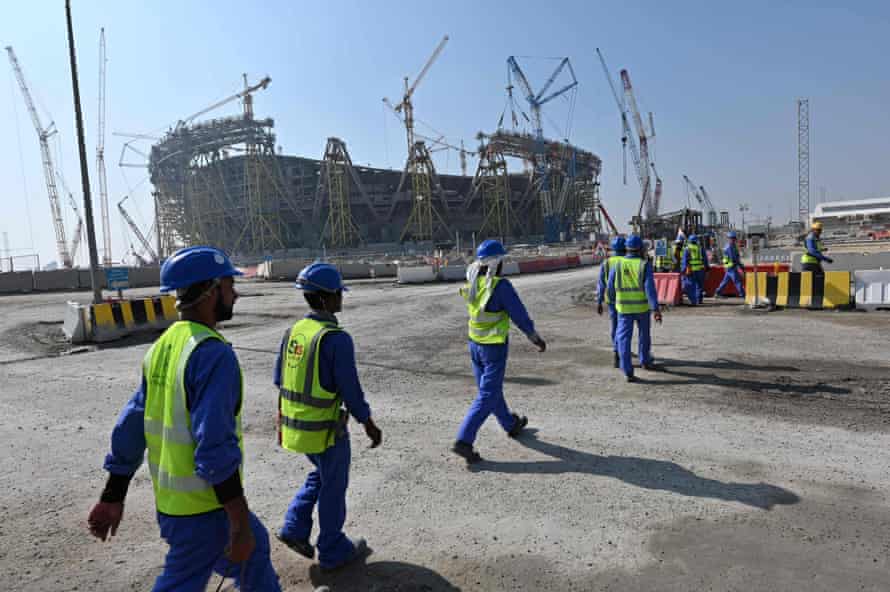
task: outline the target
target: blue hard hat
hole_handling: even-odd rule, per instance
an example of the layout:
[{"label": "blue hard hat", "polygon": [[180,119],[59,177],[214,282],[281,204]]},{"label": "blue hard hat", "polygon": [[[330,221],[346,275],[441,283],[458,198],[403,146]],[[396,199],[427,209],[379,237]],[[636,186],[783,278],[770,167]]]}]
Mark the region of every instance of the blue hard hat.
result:
[{"label": "blue hard hat", "polygon": [[731,231],[727,234],[727,238],[732,239],[736,239],[737,237],[737,235],[735,231]]},{"label": "blue hard hat", "polygon": [[489,239],[482,242],[478,247],[476,253],[477,258],[481,260],[482,259],[492,257],[498,257],[505,256],[507,252],[504,246],[500,241],[493,239]]},{"label": "blue hard hat", "polygon": [[688,237],[688,242],[695,244],[698,242],[698,238],[697,235],[693,234]]},{"label": "blue hard hat", "polygon": [[625,241],[624,237],[617,236],[613,239],[610,246],[612,251],[616,252],[624,252],[626,248]]},{"label": "blue hard hat", "polygon": [[643,245],[643,241],[639,236],[635,235],[631,235],[626,239],[625,246],[628,251],[638,251],[642,249]]},{"label": "blue hard hat", "polygon": [[244,275],[236,269],[227,255],[218,248],[207,246],[196,246],[180,249],[164,261],[160,272],[161,292],[169,292],[190,286],[205,281],[220,278]]},{"label": "blue hard hat", "polygon": [[314,293],[321,292],[334,293],[340,290],[348,291],[348,288],[343,284],[341,275],[338,269],[331,264],[319,262],[315,262],[301,270],[296,280],[296,288],[307,292]]}]

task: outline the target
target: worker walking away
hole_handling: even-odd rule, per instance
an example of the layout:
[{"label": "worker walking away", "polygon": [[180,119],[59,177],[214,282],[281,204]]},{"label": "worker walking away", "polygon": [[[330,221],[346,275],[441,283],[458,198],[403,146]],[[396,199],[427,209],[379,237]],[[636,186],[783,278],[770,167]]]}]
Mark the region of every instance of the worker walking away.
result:
[{"label": "worker walking away", "polygon": [[825,273],[822,267],[822,262],[833,263],[833,259],[823,255],[824,247],[821,238],[823,227],[822,223],[817,221],[812,224],[810,233],[806,236],[805,243],[805,251],[801,258],[801,270],[805,272]]},{"label": "worker walking away", "polygon": [[503,257],[507,254],[504,246],[498,241],[489,239],[480,244],[477,250],[477,260],[467,268],[467,285],[460,290],[468,310],[469,351],[478,392],[459,429],[452,451],[472,464],[483,460],[473,447],[477,433],[489,415],[493,413],[502,428],[511,437],[517,437],[527,425],[528,419],[510,411],[503,395],[503,384],[508,357],[510,321],[514,323],[541,352],[546,351],[546,343],[536,332],[533,322],[510,281],[501,277]]},{"label": "worker walking away", "polygon": [[688,279],[685,286],[687,295],[692,305],[700,305],[703,301],[705,276],[709,266],[702,249],[698,243],[698,239],[697,235],[693,234],[688,237],[687,243],[684,249],[681,265],[681,271]]},{"label": "worker walking away", "polygon": [[616,340],[617,314],[614,302],[607,294],[607,281],[609,276],[610,270],[616,266],[621,258],[626,254],[625,247],[625,239],[619,236],[613,239],[611,244],[611,248],[613,255],[603,261],[600,267],[598,282],[597,303],[597,315],[603,315],[603,301],[607,304],[609,312],[610,324],[610,340],[613,350],[613,363],[615,368],[619,368],[619,357],[618,348]]},{"label": "worker walking away", "polygon": [[654,313],[655,320],[659,325],[662,321],[651,263],[642,258],[641,253],[643,243],[639,236],[633,235],[627,239],[625,244],[627,253],[610,271],[607,288],[608,295],[615,304],[618,315],[616,338],[620,359],[620,366],[628,382],[638,381],[634,374],[631,352],[632,337],[635,323],[639,328],[638,355],[642,369],[656,371],[651,352],[651,322],[650,313]]},{"label": "worker walking away", "polygon": [[161,535],[169,545],[163,571],[154,584],[153,591],[204,591],[213,572],[235,578],[236,586],[249,591],[280,591],[279,581],[271,563],[268,532],[248,507],[242,486],[243,444],[240,424],[243,405],[242,375],[236,354],[216,328],[217,323],[231,319],[236,298],[233,277],[241,274],[221,250],[205,246],[181,249],[166,260],[161,269],[161,292],[176,291],[180,320],[172,324],[151,347],[143,359],[141,385],[119,415],[111,437],[111,450],[103,463],[110,476],[100,499],[87,518],[91,533],[104,541],[109,534],[114,537],[122,519],[123,504],[132,477],[141,464],[146,448]]},{"label": "worker walking away", "polygon": [[671,272],[679,273],[681,270],[682,258],[685,242],[683,236],[679,236],[675,239],[671,255]]},{"label": "worker walking away", "polygon": [[722,293],[725,287],[732,281],[740,297],[745,298],[743,271],[743,266],[740,259],[740,253],[737,244],[737,235],[735,231],[730,231],[727,235],[728,241],[724,248],[722,260],[725,272],[724,276],[715,293],[717,297],[725,297]]},{"label": "worker walking away", "polygon": [[353,341],[349,334],[339,326],[336,314],[342,311],[343,294],[347,289],[337,268],[329,264],[316,262],[301,270],[296,282],[311,310],[285,333],[276,362],[274,381],[279,388],[279,443],[285,450],[305,454],[314,467],[290,503],[277,537],[290,548],[306,558],[314,559],[315,549],[310,542],[314,508],[318,507],[319,533],[316,544],[321,570],[334,570],[366,555],[368,543],[362,538],[351,540],[343,532],[346,515],[346,498],[351,458],[351,448],[347,425],[349,414],[363,426],[373,449],[381,444],[383,434],[371,418],[371,412],[358,378]]}]

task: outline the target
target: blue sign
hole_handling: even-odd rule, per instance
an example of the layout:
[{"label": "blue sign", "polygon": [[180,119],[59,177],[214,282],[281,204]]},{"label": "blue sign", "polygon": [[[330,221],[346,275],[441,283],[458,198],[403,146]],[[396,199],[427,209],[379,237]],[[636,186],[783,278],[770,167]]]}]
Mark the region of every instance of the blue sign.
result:
[{"label": "blue sign", "polygon": [[667,257],[668,253],[667,242],[665,239],[659,239],[655,241],[655,255],[659,257]]},{"label": "blue sign", "polygon": [[105,268],[106,282],[107,289],[112,290],[121,290],[129,288],[128,272],[128,268],[124,267]]}]

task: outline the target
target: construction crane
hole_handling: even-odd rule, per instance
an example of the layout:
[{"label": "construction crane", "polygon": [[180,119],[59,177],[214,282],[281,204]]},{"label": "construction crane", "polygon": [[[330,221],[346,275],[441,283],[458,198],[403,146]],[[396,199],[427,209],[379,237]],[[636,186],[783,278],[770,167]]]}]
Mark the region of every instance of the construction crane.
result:
[{"label": "construction crane", "polygon": [[64,192],[68,196],[70,205],[75,214],[77,221],[74,233],[69,251],[72,262],[76,262],[77,252],[82,239],[83,227],[83,220],[73,194],[68,187],[60,171],[57,169],[56,174]]},{"label": "construction crane", "polygon": [[449,40],[449,36],[445,35],[440,42],[431,55],[413,83],[409,87],[409,78],[404,76],[404,82],[405,90],[401,102],[392,108],[398,113],[404,113],[404,122],[406,129],[406,134],[409,152],[414,145],[414,122],[412,97],[418,86],[440,54]]},{"label": "construction crane", "polygon": [[29,90],[22,70],[12,47],[7,45],[6,50],[37,134],[41,151],[44,174],[53,222],[57,251],[62,266],[66,268],[72,267],[73,262],[67,245],[65,229],[63,221],[51,154],[48,141],[57,131],[55,124],[51,121],[47,127],[43,127]]},{"label": "construction crane", "polygon": [[644,186],[644,178],[643,169],[641,168],[639,151],[636,144],[629,121],[625,104],[614,83],[601,51],[597,47],[596,51],[620,113],[622,122],[622,131],[623,181],[627,185],[626,156],[628,144],[630,147],[630,152],[640,184],[641,188]]},{"label": "construction crane", "polygon": [[704,202],[704,210],[705,208],[709,227],[716,227],[718,222],[718,214],[704,186],[699,186],[702,198]]},{"label": "construction crane", "polygon": [[236,100],[244,99],[245,103],[245,116],[249,115],[252,116],[252,94],[259,90],[266,89],[272,79],[267,76],[260,80],[257,84],[250,86],[247,85],[246,74],[244,75],[245,89],[213,104],[177,122],[174,131],[178,131],[199,117],[207,113]]},{"label": "construction crane", "polygon": [[[507,60],[508,68],[508,92],[512,97],[513,77],[523,92],[531,110],[531,122],[534,127],[534,135],[536,139],[535,171],[539,184],[539,191],[545,227],[545,240],[550,243],[559,240],[559,231],[561,211],[554,208],[547,160],[545,150],[541,110],[545,104],[577,87],[578,82],[568,57],[562,59],[539,91],[535,92],[514,56],[509,56]],[[567,67],[571,82],[550,93],[551,87],[559,76]]]},{"label": "construction crane", "polygon": [[152,262],[159,260],[157,254],[147,239],[143,234],[125,209],[123,203],[127,200],[129,196],[124,196],[124,198],[118,202],[117,207],[121,215],[135,235],[142,246],[146,254],[148,254]]},{"label": "construction crane", "polygon": [[102,229],[103,233],[103,264],[107,266],[111,264],[112,260],[111,232],[110,226],[107,189],[106,170],[104,158],[105,140],[105,122],[106,54],[105,35],[103,27],[100,31],[99,56],[99,82],[98,105],[98,128],[96,152],[96,163],[98,179]]},{"label": "construction crane", "polygon": [[640,178],[642,193],[640,204],[638,211],[638,217],[644,214],[646,220],[654,219],[658,212],[654,202],[649,171],[650,165],[647,134],[642,118],[638,109],[628,71],[622,68],[620,75],[623,85],[626,103],[630,111],[637,133],[639,144]]}]

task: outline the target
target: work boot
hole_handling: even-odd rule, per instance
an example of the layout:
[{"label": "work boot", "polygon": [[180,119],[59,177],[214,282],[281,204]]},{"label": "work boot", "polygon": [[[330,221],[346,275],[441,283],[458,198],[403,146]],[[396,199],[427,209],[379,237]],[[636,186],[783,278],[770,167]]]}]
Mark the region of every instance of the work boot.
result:
[{"label": "work boot", "polygon": [[619,368],[620,366],[620,356],[618,352],[614,352],[613,367],[615,368]]},{"label": "work boot", "polygon": [[519,416],[513,412],[514,423],[513,427],[508,431],[508,436],[514,438],[518,437],[522,431],[528,424],[528,420],[526,416]]},{"label": "work boot", "polygon": [[658,370],[657,366],[652,362],[648,362],[648,363],[642,365],[641,367],[646,370],[654,372]]},{"label": "work boot", "polygon": [[464,458],[468,464],[472,464],[480,462],[482,459],[481,455],[473,449],[472,445],[462,441],[456,441],[451,450],[458,455]]},{"label": "work boot", "polygon": [[294,540],[285,538],[280,531],[275,534],[277,539],[287,546],[287,547],[310,560],[314,558],[315,550],[313,546],[308,541]]},{"label": "work boot", "polygon": [[626,378],[626,382],[631,383],[635,383],[639,382],[639,379],[634,375],[627,375]]},{"label": "work boot", "polygon": [[329,566],[321,566],[321,570],[324,572],[331,572],[345,567],[351,563],[364,557],[368,552],[368,546],[366,540],[363,538],[359,538],[352,541],[354,546],[354,550],[349,556],[339,563]]}]

